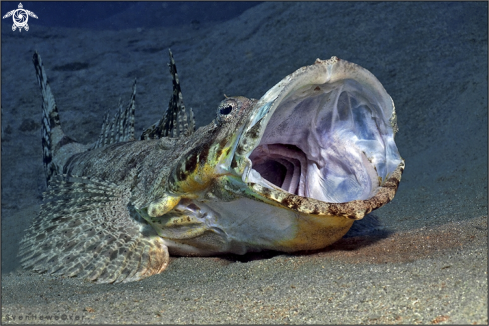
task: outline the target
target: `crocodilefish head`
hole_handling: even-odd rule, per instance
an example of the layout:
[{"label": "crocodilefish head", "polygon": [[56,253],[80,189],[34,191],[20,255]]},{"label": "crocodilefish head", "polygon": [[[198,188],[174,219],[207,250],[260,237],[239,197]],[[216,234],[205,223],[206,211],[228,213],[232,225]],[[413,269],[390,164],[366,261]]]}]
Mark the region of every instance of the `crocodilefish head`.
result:
[{"label": "crocodilefish head", "polygon": [[[404,164],[394,141],[397,127],[394,103],[380,82],[367,69],[333,56],[330,60],[318,60],[312,65],[301,68],[283,79],[257,101],[242,97],[228,98],[220,104],[215,122],[216,129],[213,143],[196,154],[201,161],[205,151],[207,173],[203,170],[190,178],[183,176],[174,182],[188,193],[199,187],[199,196],[184,196],[172,214],[180,221],[182,216],[191,216],[194,235],[174,239],[178,243],[176,253],[214,254],[220,252],[242,253],[266,249],[289,252],[324,248],[341,238],[355,221],[392,200],[398,188]],[[169,234],[160,229],[160,234],[169,238]]]}]

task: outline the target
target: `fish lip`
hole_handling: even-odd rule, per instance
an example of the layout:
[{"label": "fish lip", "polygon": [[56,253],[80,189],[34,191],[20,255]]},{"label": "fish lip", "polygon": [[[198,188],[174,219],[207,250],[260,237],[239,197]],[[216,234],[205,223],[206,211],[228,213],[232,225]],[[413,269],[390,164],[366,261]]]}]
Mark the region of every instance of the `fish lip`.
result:
[{"label": "fish lip", "polygon": [[[400,156],[393,140],[398,129],[396,119],[394,103],[380,82],[367,70],[357,65],[333,56],[328,60],[317,59],[313,65],[303,67],[283,79],[263,95],[253,107],[253,111],[240,136],[234,155],[232,168],[241,176],[243,182],[259,197],[271,200],[285,207],[310,214],[344,216],[350,218],[359,219],[372,210],[381,206],[392,199],[397,188],[387,196],[382,195],[384,185],[394,183],[398,184],[404,167],[404,161]],[[376,169],[388,171],[379,171],[382,176],[375,193],[372,189],[371,197],[358,200],[334,202],[312,198],[303,194],[292,194],[264,179],[253,167],[253,163],[250,157],[260,144],[275,112],[289,97],[298,95],[302,88],[310,92],[313,86],[320,88],[324,85],[332,85],[347,80],[353,80],[360,89],[373,93],[368,95],[378,101],[379,110],[378,116],[386,125],[388,137],[390,154],[393,158],[388,164],[387,168],[372,163],[375,173],[380,174]],[[367,204],[370,199],[378,202],[374,204]],[[365,152],[365,158],[371,161]],[[352,207],[351,202],[355,202]],[[383,201],[380,205],[379,200]]]}]

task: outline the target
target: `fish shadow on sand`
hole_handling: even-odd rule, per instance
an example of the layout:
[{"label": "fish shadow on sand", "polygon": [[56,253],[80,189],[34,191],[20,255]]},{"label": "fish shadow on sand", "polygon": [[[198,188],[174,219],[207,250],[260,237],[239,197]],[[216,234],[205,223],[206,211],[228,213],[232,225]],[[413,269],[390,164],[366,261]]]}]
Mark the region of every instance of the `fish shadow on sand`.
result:
[{"label": "fish shadow on sand", "polygon": [[368,214],[363,219],[356,221],[342,239],[331,245],[322,249],[305,251],[301,251],[294,253],[286,253],[272,250],[259,252],[251,252],[243,255],[227,254],[220,256],[219,257],[230,262],[239,262],[244,263],[259,260],[270,259],[280,255],[293,257],[294,256],[313,255],[313,254],[337,251],[352,251],[370,246],[383,239],[387,238],[396,231],[386,229],[382,224],[377,216],[373,214]]}]

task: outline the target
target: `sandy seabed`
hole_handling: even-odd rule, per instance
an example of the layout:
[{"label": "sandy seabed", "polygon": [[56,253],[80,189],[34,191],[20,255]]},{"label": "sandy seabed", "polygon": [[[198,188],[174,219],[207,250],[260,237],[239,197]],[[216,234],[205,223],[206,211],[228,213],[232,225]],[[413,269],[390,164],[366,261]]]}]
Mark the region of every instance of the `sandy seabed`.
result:
[{"label": "sandy seabed", "polygon": [[[382,3],[275,2],[260,4],[225,22],[203,22],[172,27],[134,28],[119,31],[32,26],[28,32],[13,33],[7,23],[2,26],[2,323],[292,323],[352,323],[487,324],[487,2],[422,3],[394,2]],[[292,255],[276,253],[202,258],[173,258],[166,272],[137,282],[113,285],[95,285],[82,280],[40,275],[21,269],[16,254],[23,231],[38,211],[44,184],[40,135],[41,100],[31,59],[35,50],[40,52],[56,98],[65,131],[79,141],[90,142],[96,140],[105,110],[117,108],[120,98],[129,100],[133,78],[138,78],[136,128],[139,132],[160,118],[171,94],[171,80],[166,67],[169,46],[176,60],[186,105],[194,108],[198,126],[210,123],[224,94],[258,98],[285,76],[302,66],[312,64],[316,58],[326,59],[334,55],[365,67],[379,79],[395,101],[400,131],[395,140],[406,165],[398,193],[393,201],[356,224],[345,238],[323,250]]]}]

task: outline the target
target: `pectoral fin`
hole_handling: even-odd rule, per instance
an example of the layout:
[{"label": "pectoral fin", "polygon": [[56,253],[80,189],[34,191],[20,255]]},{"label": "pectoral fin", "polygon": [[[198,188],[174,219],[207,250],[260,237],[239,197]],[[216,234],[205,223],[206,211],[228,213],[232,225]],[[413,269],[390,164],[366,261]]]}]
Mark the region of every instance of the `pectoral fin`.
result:
[{"label": "pectoral fin", "polygon": [[145,209],[140,211],[140,216],[147,220],[147,221],[162,238],[171,242],[170,253],[177,255],[199,255],[203,256],[226,252],[229,247],[229,241],[225,232],[215,225],[209,225],[205,222],[212,224],[209,220],[216,219],[215,212],[202,203],[194,200],[183,198],[172,210],[161,216],[152,217],[148,215]]},{"label": "pectoral fin", "polygon": [[163,215],[170,211],[180,202],[181,198],[182,197],[176,196],[167,195],[163,197],[150,203],[148,207],[147,212],[150,217],[158,217]]},{"label": "pectoral fin", "polygon": [[19,254],[24,267],[51,274],[83,277],[101,283],[124,282],[138,280],[162,272],[169,262],[168,248],[152,227],[140,216],[130,203],[130,191],[122,187],[106,182],[71,176],[57,176],[51,183],[44,197],[39,216],[29,229],[21,243]]},{"label": "pectoral fin", "polygon": [[[162,237],[173,240],[178,239],[185,239],[194,238],[201,235],[209,229],[204,222],[205,215],[199,209],[191,200],[184,199],[182,202],[172,206],[170,211],[166,211],[164,214],[154,215],[147,213],[143,210],[139,212],[141,217],[151,224],[158,234]],[[150,211],[151,205],[148,211]]]}]

